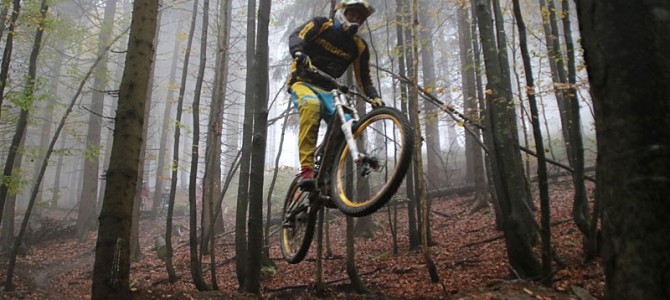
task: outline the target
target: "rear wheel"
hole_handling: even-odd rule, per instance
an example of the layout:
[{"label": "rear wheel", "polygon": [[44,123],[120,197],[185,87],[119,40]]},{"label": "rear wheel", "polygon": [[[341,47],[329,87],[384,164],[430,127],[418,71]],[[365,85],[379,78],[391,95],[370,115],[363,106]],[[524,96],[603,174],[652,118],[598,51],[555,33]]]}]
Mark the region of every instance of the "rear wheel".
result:
[{"label": "rear wheel", "polygon": [[352,131],[359,152],[365,155],[358,162],[354,162],[351,157],[349,146],[344,142],[338,152],[333,170],[332,190],[336,205],[345,214],[356,217],[368,215],[382,207],[397,191],[404,178],[410,163],[414,141],[414,134],[408,121],[397,109],[386,107],[376,109],[365,116],[355,125]]},{"label": "rear wheel", "polygon": [[284,202],[280,235],[280,241],[282,253],[286,261],[292,264],[298,263],[304,259],[309,249],[313,236],[315,225],[317,210],[310,203],[309,199],[310,193],[302,190],[298,186],[298,177],[291,184]]}]

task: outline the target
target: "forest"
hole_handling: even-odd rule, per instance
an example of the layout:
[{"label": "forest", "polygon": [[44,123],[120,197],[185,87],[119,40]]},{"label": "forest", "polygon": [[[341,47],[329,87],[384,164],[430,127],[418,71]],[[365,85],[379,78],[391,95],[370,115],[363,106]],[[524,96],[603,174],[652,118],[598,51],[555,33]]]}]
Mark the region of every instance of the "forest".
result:
[{"label": "forest", "polygon": [[670,2],[615,0],[368,0],[374,11],[356,33],[369,47],[371,78],[385,106],[380,108],[355,99],[365,90],[357,85],[351,69],[335,81],[352,118],[320,123],[316,191],[298,187],[300,116],[286,85],[294,59],[289,49],[289,35],[317,16],[333,19],[341,1],[279,0],[1,0],[0,155],[3,170],[0,185],[0,299],[319,299],[670,299],[670,223],[670,105]]}]

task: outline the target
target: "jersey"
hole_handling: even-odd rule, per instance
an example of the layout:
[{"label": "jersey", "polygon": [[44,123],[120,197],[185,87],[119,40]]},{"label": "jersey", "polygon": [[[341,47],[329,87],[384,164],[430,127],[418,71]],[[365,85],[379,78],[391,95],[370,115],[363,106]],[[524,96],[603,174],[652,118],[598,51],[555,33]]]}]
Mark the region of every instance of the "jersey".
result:
[{"label": "jersey", "polygon": [[[296,29],[289,37],[289,50],[292,55],[299,51],[309,56],[313,65],[335,78],[341,77],[349,66],[353,65],[357,84],[367,97],[374,98],[380,97],[372,82],[370,71],[370,56],[367,44],[359,35],[351,35],[336,27],[333,20],[323,17],[316,17]],[[326,90],[334,88],[331,83],[301,70],[294,61],[291,67],[291,73],[288,84],[289,88],[297,81],[304,81],[310,83]]]}]

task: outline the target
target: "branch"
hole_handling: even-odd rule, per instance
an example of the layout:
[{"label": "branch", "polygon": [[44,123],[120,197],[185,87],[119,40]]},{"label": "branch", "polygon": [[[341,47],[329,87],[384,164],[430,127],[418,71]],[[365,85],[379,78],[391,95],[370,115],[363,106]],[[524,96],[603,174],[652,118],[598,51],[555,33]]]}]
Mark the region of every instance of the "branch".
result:
[{"label": "branch", "polygon": [[473,246],[487,243],[491,242],[496,241],[503,238],[505,236],[503,235],[499,235],[485,240],[469,243],[462,246],[461,248],[469,247]]},{"label": "branch", "polygon": [[[463,114],[456,110],[453,106],[446,104],[430,93],[420,85],[416,84],[421,94],[422,97],[449,114],[457,122],[462,121],[464,129],[475,138],[474,139],[486,153],[488,150],[475,134],[465,125],[467,124],[475,127],[483,131],[487,131],[483,126],[468,118]],[[415,83],[408,78],[404,76],[394,73],[391,71],[375,65],[374,67],[389,74],[393,77],[398,79],[406,84],[415,84]],[[546,159],[547,162],[564,169],[574,174],[574,170],[571,167],[556,161]],[[536,153],[520,145],[516,145],[520,150],[532,156],[537,157]],[[584,176],[584,179],[594,182],[596,182],[596,178],[589,176]],[[458,115],[457,119],[454,115]]]}]

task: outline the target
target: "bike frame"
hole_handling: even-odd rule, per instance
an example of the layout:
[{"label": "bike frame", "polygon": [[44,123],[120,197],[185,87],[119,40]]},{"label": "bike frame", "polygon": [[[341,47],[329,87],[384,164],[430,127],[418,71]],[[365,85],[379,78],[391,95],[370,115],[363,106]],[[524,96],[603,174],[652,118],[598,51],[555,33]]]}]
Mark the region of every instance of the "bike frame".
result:
[{"label": "bike frame", "polygon": [[[318,167],[315,178],[317,182],[317,190],[310,195],[310,198],[317,198],[321,201],[311,201],[314,202],[327,203],[330,197],[328,190],[327,173],[329,173],[334,162],[334,156],[338,148],[340,139],[337,130],[343,134],[343,137],[349,148],[349,154],[356,165],[365,158],[365,154],[360,152],[359,148],[353,135],[353,130],[354,124],[360,120],[360,116],[356,110],[353,103],[352,97],[357,96],[367,100],[364,96],[350,91],[348,87],[340,85],[336,80],[326,73],[317,69],[312,69],[311,72],[315,72],[321,77],[332,82],[336,87],[329,92],[333,95],[333,103],[335,107],[335,115],[328,125],[328,129],[323,141],[317,148],[315,155]],[[347,114],[351,117],[347,120]]]}]

